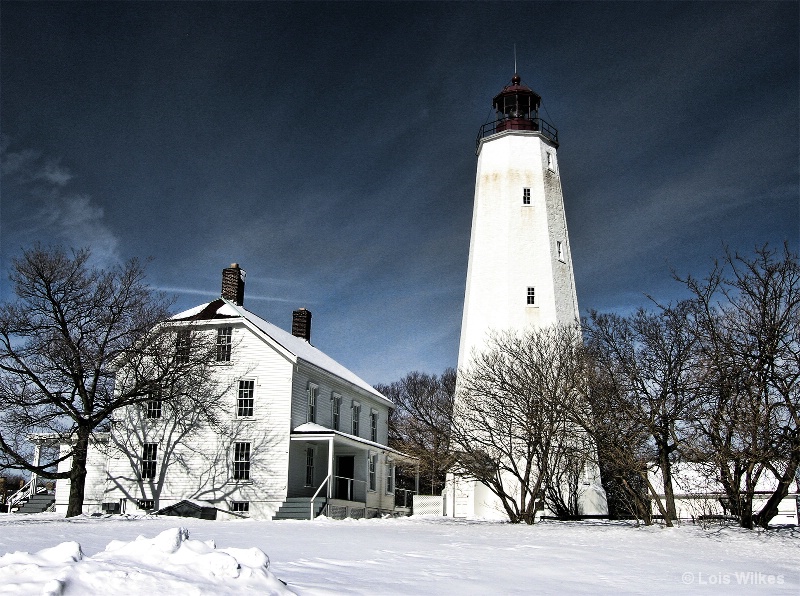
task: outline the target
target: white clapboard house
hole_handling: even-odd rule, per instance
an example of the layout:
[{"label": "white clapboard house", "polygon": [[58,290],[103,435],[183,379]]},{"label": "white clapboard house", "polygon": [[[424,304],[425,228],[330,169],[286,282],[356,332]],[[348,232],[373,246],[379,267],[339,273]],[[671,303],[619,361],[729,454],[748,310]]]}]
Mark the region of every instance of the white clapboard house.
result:
[{"label": "white clapboard house", "polygon": [[[294,310],[291,334],[244,309],[244,274],[235,263],[224,270],[221,298],[175,315],[169,324],[177,328],[179,350],[181,326],[216,337],[216,361],[214,372],[224,388],[219,427],[187,430],[167,420],[166,405],[156,398],[138,407],[134,417],[130,408],[117,414],[110,433],[96,436],[89,457],[84,512],[131,512],[137,510],[160,510],[249,516],[258,519],[305,518],[324,513],[333,517],[369,517],[403,511],[395,506],[395,465],[411,459],[387,447],[389,413],[394,404],[373,387],[310,343],[311,312],[305,309]],[[66,511],[70,480],[58,480],[56,487],[56,511]],[[69,460],[63,461],[60,469],[68,470]]]}]

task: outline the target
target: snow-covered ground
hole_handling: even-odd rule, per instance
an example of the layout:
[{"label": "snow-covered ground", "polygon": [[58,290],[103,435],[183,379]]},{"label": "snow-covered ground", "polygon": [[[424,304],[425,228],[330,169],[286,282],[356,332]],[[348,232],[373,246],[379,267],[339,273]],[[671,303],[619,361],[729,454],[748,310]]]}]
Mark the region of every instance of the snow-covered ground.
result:
[{"label": "snow-covered ground", "polygon": [[531,526],[462,521],[426,516],[402,519],[297,522],[213,521],[168,517],[82,517],[66,520],[52,514],[0,516],[0,594],[247,594],[317,594],[411,595],[422,594],[713,594],[800,594],[800,529],[784,528],[763,532],[747,531],[732,527],[707,529],[686,525],[670,529],[609,522],[546,522]]}]

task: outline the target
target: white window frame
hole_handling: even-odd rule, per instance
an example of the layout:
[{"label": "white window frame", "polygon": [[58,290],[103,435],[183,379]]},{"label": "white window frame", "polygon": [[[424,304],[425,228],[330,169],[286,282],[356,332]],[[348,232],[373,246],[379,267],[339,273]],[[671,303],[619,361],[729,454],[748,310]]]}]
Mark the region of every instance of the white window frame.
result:
[{"label": "white window frame", "polygon": [[378,423],[379,415],[377,410],[371,408],[370,417],[370,440],[374,442],[378,442]]},{"label": "white window frame", "polygon": [[394,476],[395,466],[393,461],[387,456],[385,464],[386,476],[385,482],[386,494],[394,494],[395,490],[395,481]]},{"label": "white window frame", "polygon": [[[255,394],[255,386],[256,384],[254,379],[240,379],[238,383],[237,401],[236,418],[251,418],[254,416]],[[248,407],[242,407],[242,403],[249,401],[249,413],[242,414],[243,410],[247,411]],[[251,387],[243,387],[243,384],[250,383]],[[248,391],[250,397],[246,397]],[[243,398],[243,391],[245,396]]]},{"label": "white window frame", "polygon": [[341,422],[341,410],[342,396],[336,392],[332,392],[331,399],[331,425],[334,430],[340,430]]},{"label": "white window frame", "polygon": [[376,492],[377,488],[377,475],[378,453],[369,451],[368,454],[368,482],[367,487],[369,492]]},{"label": "white window frame", "polygon": [[315,447],[307,445],[305,453],[306,464],[305,465],[305,473],[304,486],[309,487],[314,486],[315,468],[316,458]]},{"label": "white window frame", "polygon": [[552,152],[548,151],[547,154],[547,169],[552,172],[555,172],[555,160],[554,156]]},{"label": "white window frame", "polygon": [[360,428],[360,418],[361,404],[357,401],[353,400],[351,406],[351,434],[354,436],[359,436]]},{"label": "white window frame", "polygon": [[153,420],[162,418],[163,412],[163,398],[160,390],[157,390],[149,393],[149,398],[145,404],[145,418]]},{"label": "white window frame", "polygon": [[535,286],[528,286],[526,294],[526,306],[536,306],[535,297]]},{"label": "white window frame", "polygon": [[157,473],[158,443],[152,442],[147,442],[143,444],[141,467],[141,478],[149,480],[156,479]]},{"label": "white window frame", "polygon": [[317,410],[319,387],[316,383],[309,382],[307,392],[307,422],[317,423]]},{"label": "white window frame", "polygon": [[233,443],[233,460],[232,479],[238,481],[247,481],[251,480],[251,465],[252,459],[251,442],[247,441],[238,441]]},{"label": "white window frame", "polygon": [[564,262],[564,255],[563,242],[559,240],[556,243],[557,257],[560,261]]},{"label": "white window frame", "polygon": [[531,189],[528,187],[524,187],[523,190],[523,197],[522,202],[523,206],[530,206],[531,204]]},{"label": "white window frame", "polygon": [[191,342],[192,338],[190,329],[178,329],[176,333],[175,356],[175,363],[185,364],[190,361],[191,349]]},{"label": "white window frame", "polygon": [[229,509],[232,512],[245,513],[249,514],[250,508],[250,501],[231,501]]},{"label": "white window frame", "polygon": [[216,354],[216,361],[219,363],[231,362],[232,356],[232,348],[233,326],[217,327]]}]

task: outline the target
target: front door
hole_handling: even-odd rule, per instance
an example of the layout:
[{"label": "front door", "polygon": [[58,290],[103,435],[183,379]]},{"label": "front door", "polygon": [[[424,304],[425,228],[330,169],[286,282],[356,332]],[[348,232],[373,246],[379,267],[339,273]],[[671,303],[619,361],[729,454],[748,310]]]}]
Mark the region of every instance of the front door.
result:
[{"label": "front door", "polygon": [[336,477],[334,498],[346,500],[353,500],[353,482],[355,465],[354,462],[354,456],[341,455],[336,457]]}]

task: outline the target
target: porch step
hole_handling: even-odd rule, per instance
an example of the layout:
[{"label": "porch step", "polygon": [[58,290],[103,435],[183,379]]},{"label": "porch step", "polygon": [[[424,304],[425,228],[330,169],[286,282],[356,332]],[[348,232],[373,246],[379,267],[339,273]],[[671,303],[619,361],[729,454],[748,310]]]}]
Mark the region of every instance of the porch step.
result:
[{"label": "porch step", "polygon": [[38,513],[46,511],[55,501],[55,495],[43,493],[44,494],[38,494],[31,497],[22,504],[16,512],[19,513]]},{"label": "porch step", "polygon": [[[308,520],[310,515],[310,498],[306,497],[288,497],[273,517],[273,520],[290,519],[301,519]],[[314,513],[316,517],[320,512],[325,503],[325,497],[316,497],[314,504],[315,506]]]}]

